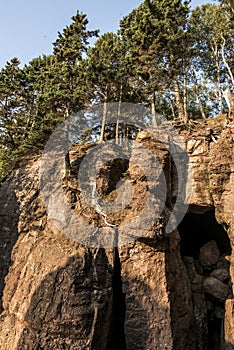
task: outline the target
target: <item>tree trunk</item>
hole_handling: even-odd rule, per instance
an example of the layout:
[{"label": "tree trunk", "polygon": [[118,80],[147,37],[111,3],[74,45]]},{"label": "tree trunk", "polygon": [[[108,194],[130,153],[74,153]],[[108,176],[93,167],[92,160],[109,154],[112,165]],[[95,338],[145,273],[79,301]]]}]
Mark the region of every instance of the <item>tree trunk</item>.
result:
[{"label": "tree trunk", "polygon": [[223,62],[227,69],[231,80],[233,87],[234,85],[234,77],[232,73],[231,69],[225,57],[225,46],[226,42],[224,36],[223,38],[222,48],[221,50],[222,58]]},{"label": "tree trunk", "polygon": [[218,91],[218,102],[219,108],[218,106],[219,112],[221,114],[223,109],[222,98],[221,80],[221,75],[219,62],[217,61],[216,60],[217,68],[217,75]]},{"label": "tree trunk", "polygon": [[178,79],[176,76],[174,79],[174,88],[176,104],[178,111],[178,116],[179,120],[184,121],[185,117],[184,119],[183,106],[181,99],[179,86]]},{"label": "tree trunk", "polygon": [[103,109],[102,124],[100,138],[99,142],[102,143],[104,140],[105,128],[107,116],[107,86],[106,86],[103,107]]},{"label": "tree trunk", "polygon": [[200,98],[198,88],[198,82],[196,72],[193,66],[191,66],[193,77],[194,82],[195,84],[195,88],[196,94],[198,101],[200,110],[202,117],[203,118],[205,119],[206,118],[203,106],[202,101]]},{"label": "tree trunk", "polygon": [[231,92],[229,88],[227,88],[223,93],[224,96],[229,109],[230,110],[232,110],[234,107],[234,100]]},{"label": "tree trunk", "polygon": [[227,120],[227,124],[229,122],[231,114],[234,109],[234,99],[231,92],[229,88],[227,88],[223,93],[225,99],[228,106]]},{"label": "tree trunk", "polygon": [[222,101],[222,97],[221,80],[221,72],[219,60],[219,51],[217,45],[218,44],[214,44],[214,48],[213,46],[212,49],[214,54],[215,60],[217,71],[217,79],[218,97],[218,110],[221,115],[223,107]]},{"label": "tree trunk", "polygon": [[175,111],[171,98],[169,98],[170,107],[172,112],[173,119],[175,120],[176,118]]},{"label": "tree trunk", "polygon": [[185,64],[185,60],[183,60],[183,114],[184,112],[183,120],[186,125],[188,123],[188,119],[187,104],[187,74]]},{"label": "tree trunk", "polygon": [[122,98],[122,93],[123,87],[121,83],[120,90],[119,101],[118,106],[118,110],[116,124],[115,137],[117,146],[119,143],[119,118],[121,114],[121,110]]},{"label": "tree trunk", "polygon": [[68,103],[65,108],[65,119],[68,119],[70,115],[70,108]]},{"label": "tree trunk", "polygon": [[155,103],[155,91],[153,88],[153,91],[151,93],[151,110],[152,124],[153,128],[156,128],[157,126],[156,114]]},{"label": "tree trunk", "polygon": [[198,97],[198,93],[197,95],[199,106],[200,111],[203,119],[207,118],[206,117],[203,106],[202,102],[199,96]]}]

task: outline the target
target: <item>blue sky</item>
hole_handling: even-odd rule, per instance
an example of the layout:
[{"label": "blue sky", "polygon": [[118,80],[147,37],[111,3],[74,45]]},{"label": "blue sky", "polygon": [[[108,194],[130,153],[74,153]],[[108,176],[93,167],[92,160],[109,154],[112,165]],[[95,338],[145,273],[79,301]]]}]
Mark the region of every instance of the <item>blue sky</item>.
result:
[{"label": "blue sky", "polygon": [[[52,51],[52,43],[56,40],[58,31],[62,31],[65,26],[71,24],[71,18],[78,10],[86,14],[89,20],[89,29],[100,29],[102,33],[109,31],[117,31],[119,20],[142,2],[142,0],[47,0],[0,0],[0,69],[4,66],[7,60],[17,56],[23,65],[28,62],[33,58],[43,54],[50,54]],[[206,0],[192,0],[192,6],[210,2]]]}]

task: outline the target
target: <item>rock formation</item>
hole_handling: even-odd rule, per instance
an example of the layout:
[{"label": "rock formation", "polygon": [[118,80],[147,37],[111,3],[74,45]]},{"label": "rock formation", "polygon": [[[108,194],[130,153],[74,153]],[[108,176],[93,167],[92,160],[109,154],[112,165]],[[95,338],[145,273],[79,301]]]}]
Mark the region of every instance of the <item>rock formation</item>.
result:
[{"label": "rock formation", "polygon": [[[222,118],[201,123],[192,130],[182,132],[193,168],[194,184],[188,212],[178,228],[168,235],[164,231],[171,212],[177,187],[177,175],[167,146],[145,131],[138,135],[137,140],[155,154],[164,171],[166,182],[165,206],[159,218],[146,234],[117,247],[113,243],[122,236],[112,236],[113,244],[106,248],[98,245],[86,246],[66,235],[50,220],[45,209],[39,183],[39,173],[41,158],[37,156],[26,159],[3,182],[0,189],[0,239],[0,293],[1,299],[0,350],[42,349],[117,350],[157,350],[234,349],[234,305],[232,297],[232,282],[234,278],[234,261],[233,248],[234,242],[233,149],[234,125],[232,121],[226,127]],[[84,144],[70,148],[68,160],[64,164],[63,190],[72,211],[88,224],[106,228],[106,236],[112,228],[125,223],[141,214],[147,195],[147,180],[139,167],[125,160],[116,160],[105,165],[97,178],[97,191],[106,198],[116,198],[115,185],[123,177],[130,180],[133,190],[131,202],[120,212],[105,216],[101,212],[89,207],[82,196],[77,179],[77,175],[82,158],[92,150],[93,144]],[[160,183],[152,183],[153,188],[160,192]],[[151,158],[141,160],[151,164]],[[126,196],[131,196],[123,186]]]}]

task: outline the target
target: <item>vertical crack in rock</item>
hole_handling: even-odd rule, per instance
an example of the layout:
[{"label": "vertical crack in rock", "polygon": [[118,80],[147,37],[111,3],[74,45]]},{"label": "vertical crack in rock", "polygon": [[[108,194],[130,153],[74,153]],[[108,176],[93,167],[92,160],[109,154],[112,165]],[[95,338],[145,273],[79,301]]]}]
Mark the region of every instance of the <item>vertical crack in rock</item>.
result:
[{"label": "vertical crack in rock", "polygon": [[[124,331],[125,325],[125,310],[126,312],[125,295],[122,290],[121,267],[118,246],[114,250],[114,261],[113,284],[113,301],[112,318],[112,322],[110,334],[110,344],[108,350],[126,350],[125,329]],[[116,240],[118,240],[118,233],[116,228]]]}]

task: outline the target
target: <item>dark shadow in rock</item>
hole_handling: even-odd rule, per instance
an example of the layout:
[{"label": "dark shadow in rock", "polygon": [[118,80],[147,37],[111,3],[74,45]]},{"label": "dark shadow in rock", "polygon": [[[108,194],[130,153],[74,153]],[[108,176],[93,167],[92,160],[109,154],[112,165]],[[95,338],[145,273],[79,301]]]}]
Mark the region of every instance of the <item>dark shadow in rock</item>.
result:
[{"label": "dark shadow in rock", "polygon": [[83,257],[77,255],[70,257],[66,265],[48,274],[34,293],[25,317],[25,326],[17,347],[19,350],[52,349],[89,349],[107,350],[107,345],[112,308],[112,268],[109,263],[104,249],[100,248],[92,252],[88,250]]},{"label": "dark shadow in rock", "polygon": [[11,176],[6,179],[0,188],[0,247],[0,314],[3,310],[2,301],[3,292],[5,285],[5,278],[8,273],[11,263],[11,258],[12,250],[18,238],[18,231],[19,209],[19,204],[16,197],[15,192],[16,189],[19,189],[20,185],[19,179],[15,178],[13,182]]},{"label": "dark shadow in rock", "polygon": [[[104,249],[100,248],[95,251],[87,251],[82,259],[79,255],[70,257],[66,265],[47,275],[34,293],[24,321],[26,325],[17,346],[17,350],[49,350],[53,349],[86,350],[122,350],[126,349],[124,330],[125,322],[125,296],[122,291],[122,283],[120,277],[120,263],[118,253],[115,259],[115,270],[109,263]],[[133,340],[132,347],[128,345],[127,350],[145,349],[145,345],[150,332],[149,326],[151,315],[147,313],[139,299],[133,294],[131,295],[133,308],[132,312],[137,312],[133,325],[139,331]],[[150,295],[150,288],[140,281],[128,279],[129,285],[141,286],[142,296]]]},{"label": "dark shadow in rock", "polygon": [[[150,320],[152,319],[152,315],[147,311],[146,307],[141,299],[143,297],[147,297],[147,295],[149,299],[152,292],[150,288],[140,280],[136,278],[128,278],[125,283],[126,299],[126,312],[127,310],[125,327],[126,349],[129,350],[143,350],[148,349],[147,344],[150,340],[150,336],[152,336],[152,331],[150,328]],[[154,308],[157,308],[156,304]]]}]

